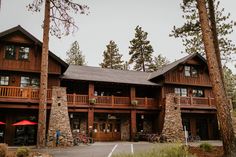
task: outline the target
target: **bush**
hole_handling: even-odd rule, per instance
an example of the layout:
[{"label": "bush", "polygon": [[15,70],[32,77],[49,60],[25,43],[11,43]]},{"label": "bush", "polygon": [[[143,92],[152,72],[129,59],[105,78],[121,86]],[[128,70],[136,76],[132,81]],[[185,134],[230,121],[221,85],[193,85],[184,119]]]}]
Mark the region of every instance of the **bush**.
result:
[{"label": "bush", "polygon": [[17,149],[16,154],[17,157],[28,157],[29,156],[29,152],[30,152],[29,148],[23,147],[21,147]]},{"label": "bush", "polygon": [[7,145],[5,144],[0,144],[0,157],[6,157],[8,149],[7,151]]},{"label": "bush", "polygon": [[210,144],[208,143],[202,143],[201,145],[200,143],[200,148],[207,152],[211,152],[213,148],[214,147]]}]

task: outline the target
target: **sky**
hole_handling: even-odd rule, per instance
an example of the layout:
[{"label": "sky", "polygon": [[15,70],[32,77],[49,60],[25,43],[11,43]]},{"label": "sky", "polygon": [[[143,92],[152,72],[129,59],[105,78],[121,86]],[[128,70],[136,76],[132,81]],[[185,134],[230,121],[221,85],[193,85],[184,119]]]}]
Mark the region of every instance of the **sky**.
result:
[{"label": "sky", "polygon": [[[144,31],[148,32],[148,39],[154,50],[154,56],[161,54],[167,57],[171,62],[186,55],[185,53],[180,53],[185,50],[180,39],[169,37],[169,35],[174,25],[180,26],[185,22],[182,18],[182,12],[180,8],[181,0],[102,0],[87,0],[77,1],[81,4],[85,4],[89,6],[89,15],[79,15],[81,14],[73,15],[79,28],[78,31],[60,39],[51,36],[50,38],[49,49],[58,56],[64,60],[66,59],[66,52],[70,49],[72,42],[77,40],[80,44],[80,48],[86,59],[87,65],[94,66],[99,66],[103,59],[102,54],[110,40],[114,40],[118,46],[121,54],[123,54],[123,60],[129,60],[129,54],[128,56],[130,42],[128,42],[134,38],[134,30],[137,25],[141,26]],[[26,7],[33,0],[2,0],[0,15],[0,32],[1,32],[15,26],[20,25],[37,38],[42,41],[42,34],[43,10],[41,12],[35,13],[28,11]],[[225,8],[226,13],[231,12],[231,19],[236,20],[236,0],[221,0],[221,6]],[[236,45],[236,27],[230,38]],[[235,74],[236,73],[236,69],[231,65],[229,65]]]}]

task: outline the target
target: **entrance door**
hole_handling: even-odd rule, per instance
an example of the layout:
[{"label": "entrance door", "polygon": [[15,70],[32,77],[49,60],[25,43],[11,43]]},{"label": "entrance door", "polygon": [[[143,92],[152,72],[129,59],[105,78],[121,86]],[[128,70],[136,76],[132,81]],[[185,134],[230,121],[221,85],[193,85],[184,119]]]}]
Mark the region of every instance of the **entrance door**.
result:
[{"label": "entrance door", "polygon": [[116,120],[106,120],[108,121],[103,121],[95,122],[94,124],[94,128],[93,139],[94,137],[96,141],[116,141],[121,139],[120,128],[120,122]]},{"label": "entrance door", "polygon": [[208,132],[208,125],[206,117],[205,119],[197,119],[196,123],[196,127],[197,135],[199,135],[202,141],[203,140],[208,140],[209,139]]}]

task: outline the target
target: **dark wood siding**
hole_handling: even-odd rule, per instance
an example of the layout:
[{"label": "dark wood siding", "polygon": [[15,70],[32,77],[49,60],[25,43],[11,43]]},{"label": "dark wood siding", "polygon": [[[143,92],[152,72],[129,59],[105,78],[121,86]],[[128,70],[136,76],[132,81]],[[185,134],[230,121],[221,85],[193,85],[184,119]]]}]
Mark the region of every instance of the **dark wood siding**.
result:
[{"label": "dark wood siding", "polygon": [[[39,46],[28,39],[26,37],[17,35],[14,34],[7,38],[0,41],[0,70],[9,70],[16,71],[35,72],[40,72],[41,58],[41,48],[39,48]],[[15,45],[16,47],[16,57],[14,60],[6,59],[5,58],[5,45],[10,45],[8,44]],[[61,67],[59,63],[50,57],[49,58],[49,73],[54,74],[61,74]],[[27,60],[20,60],[18,59],[19,53],[19,46],[25,46],[30,47],[29,59]]]},{"label": "dark wood siding", "polygon": [[[187,64],[180,65],[168,72],[164,75],[165,81],[164,81],[165,83],[178,84],[188,85],[205,86],[211,86],[211,84],[209,76],[207,69],[206,64],[201,63],[201,62],[196,59],[193,59],[187,62],[185,63]],[[194,66],[196,67],[198,71],[198,75],[197,77],[185,76],[184,71],[184,66],[187,65]]]}]

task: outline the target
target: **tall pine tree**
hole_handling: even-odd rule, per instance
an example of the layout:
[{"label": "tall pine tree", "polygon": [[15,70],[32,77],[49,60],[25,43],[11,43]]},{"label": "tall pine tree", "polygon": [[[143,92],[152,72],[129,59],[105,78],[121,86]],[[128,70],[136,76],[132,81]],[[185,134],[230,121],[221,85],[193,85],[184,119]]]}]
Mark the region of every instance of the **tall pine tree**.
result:
[{"label": "tall pine tree", "polygon": [[[170,35],[176,38],[180,38],[182,41],[183,45],[185,48],[185,52],[189,53],[199,53],[203,55],[205,55],[203,43],[202,39],[202,35],[200,25],[198,12],[196,6],[196,1],[194,0],[183,0],[183,3],[180,5],[183,12],[183,16],[182,16],[185,21],[185,22],[182,26],[178,27],[174,26],[174,27]],[[229,35],[233,32],[233,28],[236,24],[236,22],[232,20],[230,20],[230,14],[225,14],[225,12],[224,8],[220,8],[220,2],[217,0],[213,0],[214,4],[215,12],[215,19],[216,29],[219,41],[219,49],[221,53],[221,58],[224,62],[228,62],[232,61],[235,56],[236,58],[236,47],[232,40],[229,39]]]},{"label": "tall pine tree", "polygon": [[123,63],[124,61],[120,58],[122,58],[122,54],[119,53],[119,48],[118,48],[116,43],[112,40],[111,40],[107,46],[106,44],[106,49],[103,53],[103,62],[99,65],[103,68],[118,69],[123,69]]},{"label": "tall pine tree", "polygon": [[135,38],[130,41],[131,46],[128,48],[130,48],[129,55],[131,55],[129,62],[131,64],[135,63],[133,69],[139,71],[151,71],[152,65],[152,57],[153,49],[151,45],[150,46],[150,41],[147,40],[147,37],[148,33],[143,31],[142,28],[143,27],[137,26],[135,29]]},{"label": "tall pine tree", "polygon": [[83,55],[81,50],[80,49],[79,43],[76,41],[74,41],[71,46],[70,50],[66,52],[68,59],[67,57],[66,61],[68,64],[81,65],[85,65],[85,56]]},{"label": "tall pine tree", "polygon": [[153,61],[152,65],[153,63],[152,67],[152,70],[155,71],[170,63],[170,61],[165,57],[160,54],[156,57],[154,57]]}]

